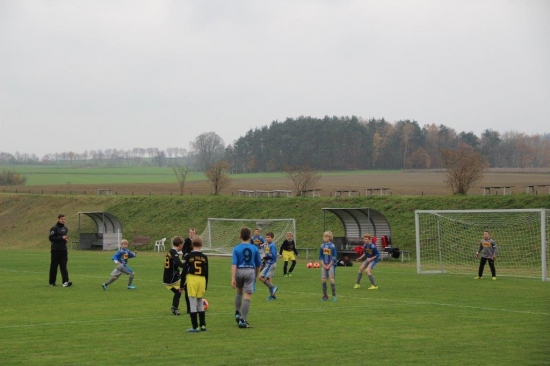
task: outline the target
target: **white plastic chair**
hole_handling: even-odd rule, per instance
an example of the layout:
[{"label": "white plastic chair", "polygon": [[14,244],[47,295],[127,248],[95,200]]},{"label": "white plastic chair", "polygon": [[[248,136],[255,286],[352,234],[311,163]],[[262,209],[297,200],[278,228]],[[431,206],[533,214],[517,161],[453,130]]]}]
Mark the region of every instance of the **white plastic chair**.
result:
[{"label": "white plastic chair", "polygon": [[167,249],[165,249],[165,244],[166,238],[162,238],[162,239],[155,241],[155,248],[154,246],[155,251],[161,251],[161,246],[163,251]]}]

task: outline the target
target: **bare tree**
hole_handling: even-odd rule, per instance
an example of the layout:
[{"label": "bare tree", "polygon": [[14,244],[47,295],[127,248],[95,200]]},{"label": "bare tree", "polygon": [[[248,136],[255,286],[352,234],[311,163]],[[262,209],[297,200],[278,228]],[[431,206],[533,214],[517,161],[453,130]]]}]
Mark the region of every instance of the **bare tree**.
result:
[{"label": "bare tree", "polygon": [[173,166],[173,170],[178,180],[179,184],[180,191],[180,195],[183,195],[183,193],[185,182],[189,173],[190,173],[190,168],[186,166],[175,163]]},{"label": "bare tree", "polygon": [[302,191],[314,188],[321,178],[321,174],[313,169],[309,167],[305,166],[287,166],[284,168],[284,172],[288,178],[292,181],[296,190],[296,195],[300,195]]},{"label": "bare tree", "polygon": [[192,142],[190,144],[194,152],[198,169],[206,170],[214,163],[222,159],[225,151],[225,147],[223,139],[214,132],[208,132],[200,135]]},{"label": "bare tree", "polygon": [[204,173],[212,185],[214,189],[214,194],[217,195],[231,184],[231,180],[228,173],[230,168],[230,164],[225,161],[220,161],[210,165]]},{"label": "bare tree", "polygon": [[487,160],[481,155],[472,149],[459,149],[457,150],[445,149],[440,150],[443,165],[447,171],[447,177],[446,182],[450,187],[454,195],[455,194],[463,194],[465,195],[475,182],[481,180],[489,166]]}]

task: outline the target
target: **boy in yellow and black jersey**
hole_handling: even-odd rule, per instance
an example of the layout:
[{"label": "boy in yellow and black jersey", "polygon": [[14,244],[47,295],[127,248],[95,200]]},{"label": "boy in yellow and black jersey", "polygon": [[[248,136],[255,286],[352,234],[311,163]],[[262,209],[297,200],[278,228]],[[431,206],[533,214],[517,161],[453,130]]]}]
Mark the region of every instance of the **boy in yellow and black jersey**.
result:
[{"label": "boy in yellow and black jersey", "polygon": [[[205,312],[203,304],[203,296],[207,289],[208,277],[208,259],[206,255],[201,252],[203,242],[200,236],[194,236],[192,240],[193,251],[184,255],[184,267],[182,275],[185,275],[185,284],[188,293],[190,304],[190,315],[192,327],[186,331],[196,333],[200,331],[206,331]],[[198,313],[198,322],[197,320]]]},{"label": "boy in yellow and black jersey", "polygon": [[167,289],[174,293],[171,310],[174,315],[180,315],[179,309],[178,309],[181,296],[181,279],[180,268],[184,268],[182,249],[184,241],[180,236],[177,236],[172,239],[172,247],[166,254],[164,263],[163,282]]}]

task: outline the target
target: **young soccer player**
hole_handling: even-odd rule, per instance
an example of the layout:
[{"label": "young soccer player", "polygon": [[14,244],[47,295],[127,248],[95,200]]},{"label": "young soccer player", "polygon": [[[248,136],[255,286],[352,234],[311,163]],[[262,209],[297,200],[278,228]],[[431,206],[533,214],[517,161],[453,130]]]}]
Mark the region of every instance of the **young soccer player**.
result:
[{"label": "young soccer player", "polygon": [[479,266],[478,275],[475,279],[482,279],[484,269],[486,262],[489,262],[489,266],[491,270],[492,276],[492,280],[496,280],[496,269],[494,263],[498,251],[496,242],[491,238],[490,233],[487,229],[483,233],[483,239],[480,241],[479,248],[475,255],[477,259],[481,253],[482,255]]},{"label": "young soccer player", "polygon": [[180,268],[184,268],[184,265],[181,253],[184,241],[180,236],[177,236],[172,239],[172,248],[167,253],[165,257],[164,266],[163,282],[167,289],[173,292],[173,296],[171,310],[172,314],[177,316],[181,315],[178,308],[181,296],[181,279]]},{"label": "young soccer player", "polygon": [[[192,327],[187,330],[187,332],[199,333],[199,326],[201,331],[206,331],[205,311],[203,304],[203,296],[207,289],[208,279],[208,259],[206,255],[201,252],[203,243],[200,236],[194,236],[192,239],[192,251],[184,256],[184,269],[183,271],[186,275],[186,283],[190,304],[190,315]],[[198,313],[198,322],[197,320]]]},{"label": "young soccer player", "polygon": [[250,243],[254,244],[258,249],[260,253],[260,257],[262,258],[264,254],[264,245],[266,242],[265,238],[261,235],[260,236],[260,231],[258,227],[253,230],[253,234],[250,240]]},{"label": "young soccer player", "polygon": [[269,294],[268,300],[276,300],[276,294],[278,287],[272,284],[272,278],[275,272],[277,257],[277,251],[276,244],[272,241],[274,236],[273,232],[269,232],[265,234],[266,244],[266,248],[264,256],[264,261],[265,265],[260,272],[260,281],[264,283],[268,287],[270,296]]},{"label": "young soccer player", "polygon": [[[287,239],[283,243],[280,248],[279,252],[279,256],[283,257],[284,264],[283,271],[284,272],[283,277],[292,277],[292,273],[295,267],[296,263],[296,257],[298,254],[295,243],[293,239],[293,233],[288,231],[287,235]],[[287,270],[289,259],[292,263],[290,268],[287,273]]]},{"label": "young soccer player", "polygon": [[[188,232],[188,236],[184,241],[183,247],[182,251],[184,255],[191,252],[193,249],[192,245],[192,241],[193,237],[196,235],[196,229],[194,228],[189,228]],[[190,312],[190,302],[188,292],[184,283],[182,290],[184,292],[184,296],[186,304],[186,310],[189,315]],[[184,277],[184,282],[185,282],[185,278]]]},{"label": "young soccer player", "polygon": [[129,275],[129,278],[127,288],[131,290],[136,289],[136,286],[132,285],[134,277],[134,272],[131,268],[127,266],[128,259],[137,256],[137,251],[131,252],[128,248],[128,241],[124,239],[121,242],[121,248],[113,255],[112,259],[116,265],[116,267],[111,273],[111,278],[107,281],[101,285],[103,290],[107,290],[108,285],[109,285],[118,279],[123,273]]},{"label": "young soccer player", "polygon": [[337,302],[335,280],[335,270],[337,254],[336,246],[332,243],[333,235],[331,231],[327,231],[323,233],[323,243],[320,248],[319,259],[322,265],[321,271],[322,283],[323,296],[320,301],[326,301],[328,300],[326,279],[329,278],[331,286],[332,296],[332,301]]},{"label": "young soccer player", "polygon": [[242,243],[237,245],[233,250],[232,256],[231,277],[232,287],[236,289],[236,293],[234,302],[235,306],[235,318],[239,328],[253,328],[246,320],[249,312],[251,297],[255,290],[255,281],[258,276],[261,263],[260,254],[258,248],[250,242],[251,232],[249,228],[245,227],[241,229],[240,236]]},{"label": "young soccer player", "polygon": [[363,254],[357,258],[357,261],[361,261],[364,257],[366,259],[359,268],[355,286],[354,285],[354,289],[360,288],[360,283],[362,276],[363,269],[365,270],[372,285],[367,290],[374,290],[378,289],[376,282],[371,272],[375,268],[376,264],[380,261],[380,255],[376,245],[372,242],[372,238],[370,234],[364,234],[363,237],[364,244],[363,245]]}]

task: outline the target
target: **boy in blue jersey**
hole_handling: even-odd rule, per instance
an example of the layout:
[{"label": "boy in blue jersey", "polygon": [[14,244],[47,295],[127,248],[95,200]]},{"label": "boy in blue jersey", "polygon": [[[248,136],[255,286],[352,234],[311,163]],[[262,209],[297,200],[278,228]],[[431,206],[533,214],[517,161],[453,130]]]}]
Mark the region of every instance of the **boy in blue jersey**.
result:
[{"label": "boy in blue jersey", "polygon": [[376,282],[371,272],[375,268],[376,264],[380,261],[380,255],[376,245],[372,242],[372,238],[370,234],[364,234],[363,237],[364,244],[363,247],[363,254],[357,258],[357,261],[361,261],[362,259],[366,257],[366,259],[359,268],[355,286],[353,287],[356,289],[360,288],[360,283],[362,276],[363,269],[365,270],[372,285],[367,290],[374,290],[378,289]]},{"label": "boy in blue jersey", "polygon": [[107,290],[107,286],[117,280],[123,273],[129,275],[129,279],[127,289],[136,289],[136,286],[132,285],[134,277],[134,272],[131,268],[127,266],[128,259],[136,256],[138,252],[132,252],[128,250],[128,241],[124,239],[121,242],[121,248],[113,255],[112,259],[116,265],[116,267],[111,273],[111,278],[107,281],[101,285],[103,290]]},{"label": "boy in blue jersey", "polygon": [[276,294],[278,287],[272,284],[272,278],[275,272],[277,257],[277,251],[276,244],[272,242],[274,235],[272,232],[267,232],[265,238],[266,238],[265,253],[263,259],[265,265],[261,270],[259,279],[269,288],[269,294],[268,300],[276,300]]},{"label": "boy in blue jersey", "polygon": [[[258,249],[260,253],[260,258],[262,258],[263,259],[265,251],[264,247],[265,247],[266,240],[261,234],[260,236],[260,231],[258,227],[253,230],[253,234],[250,240],[250,243],[254,244]],[[265,263],[262,259],[262,265],[261,269],[263,269]]]},{"label": "boy in blue jersey", "polygon": [[242,243],[237,245],[234,249],[232,255],[231,279],[232,287],[236,289],[236,294],[234,302],[235,306],[235,318],[238,324],[239,328],[253,328],[246,320],[249,311],[251,296],[255,291],[255,282],[258,275],[261,264],[260,254],[258,248],[250,242],[251,236],[251,232],[249,228],[243,227],[240,232],[240,236]]},{"label": "boy in blue jersey", "polygon": [[326,301],[328,300],[326,279],[329,278],[331,286],[332,296],[332,301],[337,302],[335,280],[335,270],[337,254],[336,246],[332,243],[333,235],[331,231],[327,231],[323,233],[323,243],[320,248],[319,259],[322,265],[321,271],[323,296],[321,301]]}]

